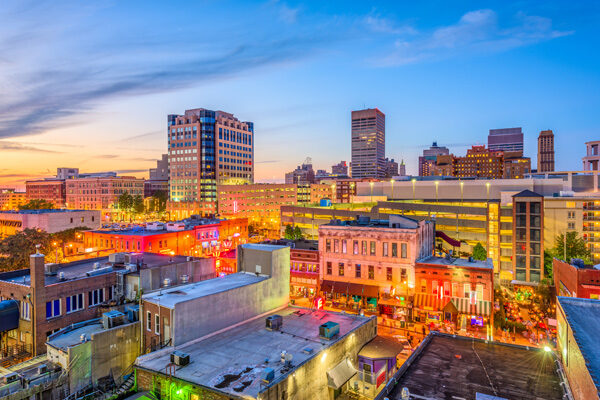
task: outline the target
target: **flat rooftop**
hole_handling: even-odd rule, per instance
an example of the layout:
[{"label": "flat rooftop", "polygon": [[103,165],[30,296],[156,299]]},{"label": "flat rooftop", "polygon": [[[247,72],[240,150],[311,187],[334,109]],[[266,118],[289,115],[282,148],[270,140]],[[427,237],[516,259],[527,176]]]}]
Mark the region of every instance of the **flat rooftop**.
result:
[{"label": "flat rooftop", "polygon": [[193,226],[186,226],[185,229],[170,231],[166,229],[157,230],[153,230],[144,228],[138,228],[116,229],[101,229],[90,231],[93,233],[106,234],[115,235],[138,236],[149,236],[166,234],[171,233],[184,232],[188,232],[193,231]]},{"label": "flat rooftop", "polygon": [[78,212],[93,212],[94,210],[70,209],[35,209],[33,210],[14,210],[0,211],[0,215],[3,214],[18,214],[22,215],[45,214],[69,213]]},{"label": "flat rooftop", "polygon": [[456,258],[450,258],[431,256],[429,256],[424,258],[417,261],[416,264],[417,268],[419,264],[424,264],[444,266],[452,266],[462,268],[473,268],[488,269],[493,270],[493,264],[490,259],[483,261],[477,260],[469,261],[468,259]]},{"label": "flat rooftop", "polygon": [[155,303],[168,308],[174,308],[176,304],[230,290],[260,282],[269,278],[268,276],[252,274],[243,272],[237,273],[185,285],[174,287],[170,289],[164,290],[143,295],[143,300]]},{"label": "flat rooftop", "polygon": [[[48,338],[47,343],[48,344],[55,348],[65,351],[70,347],[82,343],[81,336],[85,335],[88,342],[91,338],[92,334],[106,330],[103,325],[101,318],[96,318],[68,326],[53,334]],[[127,320],[127,314],[125,313],[124,323],[115,327],[116,328],[128,325],[132,322]]]},{"label": "flat rooftop", "polygon": [[[321,352],[334,344],[347,334],[368,322],[370,318],[321,310],[317,311],[295,307],[289,307],[273,313],[283,317],[283,321],[281,331],[269,331],[265,329],[265,318],[259,318],[200,341],[179,347],[176,349],[190,355],[190,364],[176,369],[175,376],[180,379],[218,391],[224,392],[239,397],[256,397],[262,390],[284,379],[296,369],[299,365],[312,358],[321,356]],[[163,374],[170,361],[170,350],[160,354],[152,353],[138,358],[137,364],[140,368]],[[329,321],[340,323],[340,335],[334,340],[319,339],[319,326]],[[266,368],[275,369],[275,379],[267,386],[261,384],[262,371]],[[280,361],[282,349],[292,355],[293,368],[286,371]],[[311,349],[308,355],[303,349]]]},{"label": "flat rooftop", "polygon": [[510,400],[561,400],[564,396],[556,370],[557,368],[553,355],[540,349],[529,350],[525,347],[495,343],[486,343],[482,340],[439,334],[432,334],[431,340],[416,357],[414,361],[400,377],[397,384],[388,397],[392,400],[400,400],[402,387],[407,387],[410,393],[432,399],[475,399],[477,393],[491,395]]},{"label": "flat rooftop", "polygon": [[600,331],[600,300],[577,298],[557,296],[560,307],[563,309],[566,318],[573,332],[573,335],[584,358],[586,366],[596,386],[600,391],[600,383],[598,380],[600,377],[600,349],[598,346],[598,334]]},{"label": "flat rooftop", "polygon": [[[95,263],[99,263],[101,268],[110,266],[109,257],[105,256],[82,260],[63,264],[59,264],[57,275],[45,276],[45,284],[48,285],[87,277],[86,272],[93,270]],[[142,253],[141,261],[143,262],[142,269],[147,269],[169,264],[176,263],[187,262],[187,256],[173,256],[154,253]],[[0,273],[0,281],[11,282],[29,286],[30,284],[30,270],[28,268],[20,270]],[[113,272],[113,270],[109,270],[96,273],[96,276]],[[61,281],[58,274],[63,272],[65,280]]]}]

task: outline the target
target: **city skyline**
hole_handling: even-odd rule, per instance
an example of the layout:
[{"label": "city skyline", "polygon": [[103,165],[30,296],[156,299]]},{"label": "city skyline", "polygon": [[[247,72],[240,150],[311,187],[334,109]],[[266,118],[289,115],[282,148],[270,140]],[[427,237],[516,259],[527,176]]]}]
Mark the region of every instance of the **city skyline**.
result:
[{"label": "city skyline", "polygon": [[[447,5],[438,2],[435,16],[422,6],[411,4],[347,5],[271,1],[252,5],[231,1],[227,15],[221,15],[222,4],[182,4],[168,9],[153,2],[142,8],[139,4],[79,5],[75,3],[12,3],[0,10],[0,50],[0,85],[6,94],[0,101],[0,185],[24,187],[24,180],[54,175],[55,167],[78,167],[88,172],[110,170],[143,178],[166,150],[166,115],[197,107],[234,112],[241,120],[253,120],[256,132],[255,181],[283,181],[285,173],[310,155],[317,170],[350,158],[350,111],[376,107],[386,114],[386,157],[405,161],[408,174],[417,174],[417,157],[434,141],[458,155],[474,144],[485,144],[489,129],[522,126],[525,137],[525,155],[537,162],[537,136],[542,129],[555,131],[556,170],[580,170],[585,141],[595,140],[596,124],[592,114],[599,104],[597,67],[599,58],[588,51],[599,43],[592,25],[600,10],[597,5],[558,2],[506,4],[499,3]],[[203,12],[218,16],[202,24],[180,23]],[[252,15],[253,30],[248,30],[246,15]],[[124,17],[134,10],[137,17],[134,21]]]}]

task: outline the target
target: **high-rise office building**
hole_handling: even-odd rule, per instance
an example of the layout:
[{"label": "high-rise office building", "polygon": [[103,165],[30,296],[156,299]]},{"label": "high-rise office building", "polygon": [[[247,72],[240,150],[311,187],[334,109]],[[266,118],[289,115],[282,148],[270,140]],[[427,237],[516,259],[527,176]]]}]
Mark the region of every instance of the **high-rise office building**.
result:
[{"label": "high-rise office building", "polygon": [[253,143],[254,127],[252,122],[242,122],[229,113],[198,108],[185,111],[184,115],[168,115],[168,136],[170,187],[170,200],[176,202],[185,201],[198,202],[200,207],[208,213],[212,210],[216,212],[217,191],[216,187],[217,183],[221,184],[253,182],[254,170],[254,159]]},{"label": "high-rise office building", "polygon": [[553,172],[555,168],[554,135],[552,130],[544,130],[539,133],[538,139],[538,146],[537,169],[538,172]]},{"label": "high-rise office building", "polygon": [[423,155],[419,157],[419,176],[428,176],[432,175],[432,168],[436,166],[437,156],[444,155],[449,155],[449,149],[445,147],[437,145],[437,142],[433,142],[432,146],[428,149],[423,149]]},{"label": "high-rise office building", "polygon": [[352,139],[351,154],[352,178],[379,177],[384,177],[386,173],[385,152],[385,114],[376,108],[374,109],[368,109],[352,111],[352,128],[351,135]]},{"label": "high-rise office building", "polygon": [[521,126],[516,128],[492,129],[489,130],[488,141],[488,149],[491,151],[495,151],[499,150],[504,151],[519,151],[522,153],[524,149],[523,142],[523,135]]},{"label": "high-rise office building", "polygon": [[341,162],[337,164],[332,166],[332,175],[348,176],[348,165],[346,161],[339,161]]}]

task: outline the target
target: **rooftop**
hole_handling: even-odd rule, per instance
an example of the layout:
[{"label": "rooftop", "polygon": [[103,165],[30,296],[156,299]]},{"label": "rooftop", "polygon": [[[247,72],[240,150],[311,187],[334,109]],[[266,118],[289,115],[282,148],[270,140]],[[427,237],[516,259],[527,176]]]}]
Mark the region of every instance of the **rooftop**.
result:
[{"label": "rooftop", "polygon": [[0,214],[18,214],[27,215],[38,214],[36,215],[43,214],[51,214],[64,213],[83,212],[87,211],[88,212],[93,212],[93,210],[69,209],[33,209],[31,210],[12,210],[0,211]]},{"label": "rooftop", "polygon": [[576,342],[585,360],[585,364],[597,388],[600,390],[600,349],[597,344],[598,342],[598,332],[600,332],[600,300],[566,297],[559,296],[558,301],[572,330]]},{"label": "rooftop", "polygon": [[415,356],[414,361],[399,378],[397,384],[388,397],[392,400],[401,400],[401,389],[406,386],[411,394],[434,399],[475,399],[477,393],[485,394],[513,400],[524,399],[563,400],[563,393],[553,355],[540,349],[529,350],[525,347],[495,343],[484,343],[486,341],[440,334],[431,334],[429,343]]},{"label": "rooftop", "polygon": [[[224,392],[237,397],[246,396],[255,398],[259,393],[275,383],[284,379],[301,364],[314,357],[322,357],[320,353],[360,326],[368,322],[370,318],[326,311],[312,311],[308,309],[293,307],[289,307],[274,313],[283,317],[282,331],[269,331],[265,329],[265,318],[260,318],[229,329],[218,334],[197,342],[181,346],[176,349],[190,355],[190,364],[177,369],[176,374],[177,378],[218,391]],[[142,368],[163,374],[170,361],[170,351],[159,354],[153,353],[138,358],[137,365]],[[340,333],[338,339],[326,340],[319,338],[319,326],[329,321],[340,323]],[[261,385],[261,375],[265,368],[275,369],[275,379],[268,385]],[[292,368],[286,370],[280,362],[282,349],[292,355]]]},{"label": "rooftop", "polygon": [[386,358],[395,358],[404,349],[404,345],[397,340],[388,337],[380,336],[376,336],[359,351],[358,355],[362,357],[373,359]]},{"label": "rooftop", "polygon": [[524,190],[512,196],[513,197],[545,197],[541,195],[530,190]]},{"label": "rooftop", "polygon": [[415,229],[419,226],[419,222],[429,223],[431,221],[419,221],[415,219],[399,215],[391,214],[388,219],[382,220],[376,219],[372,219],[368,216],[358,215],[356,219],[343,221],[334,219],[328,223],[319,226],[344,226],[392,229]]},{"label": "rooftop", "polygon": [[[71,347],[82,343],[81,336],[86,335],[86,340],[90,340],[93,334],[106,330],[103,325],[101,318],[96,318],[71,325],[58,331],[49,337],[47,341],[47,344],[57,349],[64,351]],[[125,319],[123,324],[115,326],[115,328],[131,324],[131,322],[127,320],[125,313]]]},{"label": "rooftop", "polygon": [[457,258],[449,258],[443,257],[429,256],[424,258],[417,261],[417,264],[426,264],[444,266],[450,266],[462,268],[473,268],[488,269],[493,270],[493,263],[489,257],[486,261],[474,260],[470,261],[469,259]]},{"label": "rooftop", "polygon": [[[100,268],[112,266],[107,255],[106,257],[99,257],[62,264],[60,264],[56,275],[45,275],[45,284],[48,285],[87,277],[87,272],[93,270],[96,263],[100,263]],[[153,253],[141,253],[142,269],[148,268],[152,268],[173,263],[179,263],[187,261],[187,256],[172,256]],[[11,282],[29,286],[30,284],[30,269],[25,269],[0,273],[0,281]],[[96,272],[95,276],[113,272],[112,268]],[[61,271],[64,275],[64,281],[58,278]]]},{"label": "rooftop", "polygon": [[268,278],[267,276],[256,276],[258,275],[242,272],[216,278],[180,286],[143,295],[143,299],[150,302],[157,303],[165,307],[174,308],[176,304],[211,295],[235,289],[240,287],[257,283]]}]

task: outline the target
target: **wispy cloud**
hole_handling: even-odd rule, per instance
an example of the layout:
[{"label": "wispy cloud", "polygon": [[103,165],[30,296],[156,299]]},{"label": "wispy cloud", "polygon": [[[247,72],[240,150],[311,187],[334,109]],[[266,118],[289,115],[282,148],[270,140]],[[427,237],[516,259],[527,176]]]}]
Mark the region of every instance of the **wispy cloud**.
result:
[{"label": "wispy cloud", "polygon": [[264,161],[256,161],[255,164],[263,164],[274,163],[278,163],[282,161],[280,160],[268,160]]},{"label": "wispy cloud", "polygon": [[512,21],[500,23],[497,13],[489,9],[482,9],[465,13],[457,23],[447,26],[442,26],[427,32],[419,32],[408,38],[399,38],[395,41],[393,50],[390,55],[384,58],[383,66],[391,66],[409,64],[422,61],[443,59],[458,55],[479,54],[486,54],[505,51],[572,34],[574,31],[561,31],[553,28],[551,19],[538,16],[531,16],[524,13],[518,13]]},{"label": "wispy cloud", "polygon": [[62,153],[62,152],[51,150],[41,148],[19,143],[15,142],[5,141],[0,141],[0,151],[23,152],[51,153]]}]

